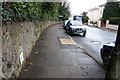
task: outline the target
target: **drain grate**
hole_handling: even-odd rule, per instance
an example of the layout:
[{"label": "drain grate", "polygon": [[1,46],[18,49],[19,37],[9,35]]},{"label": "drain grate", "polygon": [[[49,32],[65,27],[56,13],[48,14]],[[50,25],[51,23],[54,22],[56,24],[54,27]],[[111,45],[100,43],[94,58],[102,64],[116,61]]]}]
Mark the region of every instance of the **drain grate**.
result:
[{"label": "drain grate", "polygon": [[66,44],[71,45],[76,45],[76,43],[71,39],[60,38],[60,39],[61,44],[65,44],[68,45]]},{"label": "drain grate", "polygon": [[59,38],[60,48],[65,49],[79,49],[79,48],[75,42],[71,39],[65,38]]}]

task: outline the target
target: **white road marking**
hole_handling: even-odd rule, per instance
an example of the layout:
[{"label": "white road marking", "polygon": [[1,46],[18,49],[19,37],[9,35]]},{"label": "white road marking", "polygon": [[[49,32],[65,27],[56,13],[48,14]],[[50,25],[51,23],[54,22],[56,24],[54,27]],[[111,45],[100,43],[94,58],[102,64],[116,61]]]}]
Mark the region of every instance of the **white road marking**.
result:
[{"label": "white road marking", "polygon": [[84,50],[84,48],[78,44],[73,40],[71,36],[69,36],[70,39],[75,42],[77,46]]}]

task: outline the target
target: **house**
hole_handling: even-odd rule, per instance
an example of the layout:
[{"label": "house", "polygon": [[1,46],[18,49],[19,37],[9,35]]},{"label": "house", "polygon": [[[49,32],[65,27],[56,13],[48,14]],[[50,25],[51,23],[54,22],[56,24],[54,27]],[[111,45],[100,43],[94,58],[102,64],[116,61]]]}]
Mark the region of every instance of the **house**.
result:
[{"label": "house", "polygon": [[96,26],[101,26],[99,25],[100,23],[99,22],[102,18],[103,13],[105,6],[105,4],[103,4],[99,5],[99,6],[88,10],[88,14],[87,15],[89,18],[88,24],[91,25],[91,22],[97,24]]},{"label": "house", "polygon": [[117,2],[119,0],[107,0],[107,2]]},{"label": "house", "polygon": [[95,7],[96,8],[89,9],[88,12],[87,16],[89,17],[89,21],[91,22],[95,22],[99,20],[100,18],[100,12],[99,8]]},{"label": "house", "polygon": [[106,3],[104,4],[99,5],[100,15],[100,19],[102,19],[103,13]]}]

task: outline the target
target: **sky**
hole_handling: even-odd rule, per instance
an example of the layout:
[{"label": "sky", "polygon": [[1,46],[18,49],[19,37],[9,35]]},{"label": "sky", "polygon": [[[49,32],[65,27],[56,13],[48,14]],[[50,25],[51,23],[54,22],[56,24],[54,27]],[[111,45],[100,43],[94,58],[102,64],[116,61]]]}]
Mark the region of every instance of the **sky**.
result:
[{"label": "sky", "polygon": [[70,2],[70,8],[71,14],[80,14],[84,11],[88,11],[90,9],[98,6],[99,5],[103,4],[107,2],[107,0],[68,0],[66,1]]}]

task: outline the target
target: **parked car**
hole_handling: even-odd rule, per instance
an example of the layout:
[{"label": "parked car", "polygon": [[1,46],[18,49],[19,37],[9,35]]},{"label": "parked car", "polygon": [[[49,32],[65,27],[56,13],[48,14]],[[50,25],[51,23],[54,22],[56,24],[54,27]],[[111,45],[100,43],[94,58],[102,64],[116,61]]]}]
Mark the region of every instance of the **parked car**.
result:
[{"label": "parked car", "polygon": [[115,41],[114,41],[112,42],[111,42],[104,44],[100,51],[101,57],[103,61],[104,66],[106,67],[106,65],[107,65],[109,60],[111,57],[112,51],[115,46]]},{"label": "parked car", "polygon": [[76,20],[69,20],[66,25],[65,29],[67,33],[71,35],[74,34],[80,34],[78,35],[82,34],[84,37],[86,34],[86,30],[87,32],[86,26],[82,25],[82,23],[80,21]]}]

